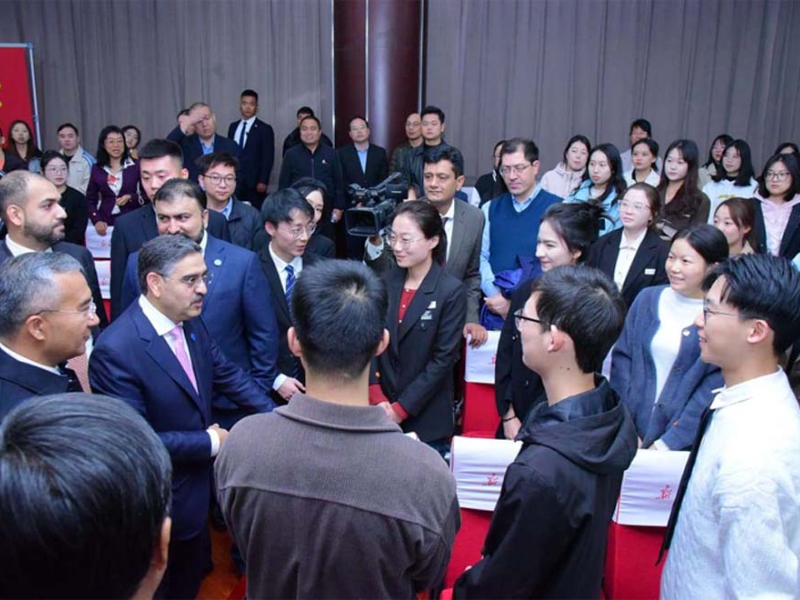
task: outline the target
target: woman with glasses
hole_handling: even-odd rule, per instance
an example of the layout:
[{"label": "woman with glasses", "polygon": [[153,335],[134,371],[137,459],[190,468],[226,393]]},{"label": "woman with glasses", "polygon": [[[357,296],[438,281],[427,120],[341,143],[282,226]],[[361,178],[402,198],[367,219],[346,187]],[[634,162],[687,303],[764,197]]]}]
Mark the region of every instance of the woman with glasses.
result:
[{"label": "woman with glasses", "polygon": [[679,139],[670,144],[665,155],[663,171],[658,187],[661,198],[662,209],[654,225],[663,239],[670,241],[677,232],[691,225],[705,223],[709,217],[710,203],[708,198],[698,187],[698,171],[699,151],[695,142],[687,139]]},{"label": "woman with glasses", "polygon": [[553,169],[544,174],[541,180],[541,185],[543,189],[561,198],[566,198],[575,191],[580,184],[586,171],[591,146],[588,138],[582,135],[575,135],[568,142],[563,152],[562,161]]},{"label": "woman with glasses", "polygon": [[721,230],[727,239],[729,247],[729,256],[754,253],[757,243],[755,237],[755,208],[749,199],[739,198],[732,198],[722,202],[718,207],[714,217],[714,226]]},{"label": "woman with glasses", "polygon": [[755,211],[756,250],[763,253],[768,252],[775,256],[783,256],[792,260],[800,251],[800,197],[800,169],[797,158],[792,154],[775,154],[767,161],[759,181],[757,191],[750,200]]},{"label": "woman with glasses", "polygon": [[579,187],[567,198],[566,202],[590,202],[602,207],[605,214],[605,218],[599,232],[602,235],[620,227],[618,200],[624,192],[627,186],[623,175],[621,158],[618,150],[613,144],[605,143],[593,148],[590,153],[588,168]]},{"label": "woman with glasses", "polygon": [[545,400],[543,385],[539,376],[524,365],[517,318],[529,298],[531,285],[542,273],[561,266],[580,264],[586,260],[591,246],[597,239],[597,223],[603,217],[602,208],[591,203],[579,203],[573,204],[560,203],[549,206],[541,222],[536,243],[536,262],[527,269],[527,275],[512,295],[508,317],[504,321],[498,345],[495,373],[495,389],[496,403],[501,422],[497,434],[498,438],[514,439],[535,403]]},{"label": "woman with glasses", "polygon": [[661,239],[654,229],[654,224],[660,211],[660,197],[658,191],[652,186],[646,183],[636,183],[627,189],[619,205],[622,227],[602,237],[592,246],[586,264],[602,271],[614,281],[621,293],[628,307],[630,307],[640,291],[646,287],[666,284],[668,280],[665,268],[665,264],[669,250],[669,244]]},{"label": "woman with glasses", "polygon": [[129,158],[122,130],[115,126],[107,126],[100,133],[98,142],[97,163],[93,165],[86,194],[89,216],[98,235],[105,236],[108,228],[113,226],[117,216],[137,209],[145,202],[139,192],[139,164]]},{"label": "woman with glasses", "polygon": [[708,222],[712,223],[714,214],[718,205],[727,198],[740,197],[751,198],[756,190],[758,185],[754,177],[754,171],[751,158],[751,152],[748,142],[738,138],[727,145],[723,153],[722,160],[716,174],[709,183],[704,186],[702,190],[710,200],[710,206]]},{"label": "woman with glasses", "polygon": [[67,185],[68,171],[68,161],[60,152],[49,150],[44,153],[41,163],[44,175],[56,188],[61,195],[60,202],[67,215],[64,223],[65,227],[65,241],[79,245],[85,245],[85,232],[88,220],[86,197],[79,191]]},{"label": "woman with glasses", "polygon": [[392,218],[388,241],[398,264],[383,276],[388,293],[389,305],[386,325],[390,338],[389,348],[375,360],[369,402],[382,406],[391,420],[401,425],[404,431],[416,433],[420,439],[445,456],[453,430],[453,368],[458,357],[463,326],[466,316],[466,293],[462,283],[444,271],[446,251],[446,236],[441,217],[431,204],[420,202],[408,202],[398,206]]},{"label": "woman with glasses", "polygon": [[685,450],[691,447],[703,412],[711,403],[714,390],[724,385],[718,368],[704,363],[700,356],[700,342],[696,321],[703,316],[703,281],[710,268],[728,258],[728,243],[721,231],[707,224],[698,224],[683,230],[673,238],[666,263],[669,285],[645,288],[639,295],[629,310],[623,331],[612,352],[610,383],[634,417],[640,448],[660,450]]},{"label": "woman with glasses", "polygon": [[727,145],[734,141],[730,135],[724,133],[717,136],[712,143],[710,147],[707,160],[700,168],[698,174],[698,185],[701,190],[717,173],[720,167],[724,151]]}]

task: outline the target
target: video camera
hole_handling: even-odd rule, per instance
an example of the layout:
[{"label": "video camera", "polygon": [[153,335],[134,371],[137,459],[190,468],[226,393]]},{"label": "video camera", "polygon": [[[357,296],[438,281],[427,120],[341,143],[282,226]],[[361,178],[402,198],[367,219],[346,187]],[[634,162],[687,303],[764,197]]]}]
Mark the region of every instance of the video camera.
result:
[{"label": "video camera", "polygon": [[350,235],[362,237],[376,236],[386,227],[388,219],[394,211],[397,204],[407,197],[408,185],[400,172],[394,172],[379,184],[371,188],[365,188],[357,184],[351,184],[348,188],[348,192],[354,203],[363,205],[345,210],[345,224],[347,231]]}]

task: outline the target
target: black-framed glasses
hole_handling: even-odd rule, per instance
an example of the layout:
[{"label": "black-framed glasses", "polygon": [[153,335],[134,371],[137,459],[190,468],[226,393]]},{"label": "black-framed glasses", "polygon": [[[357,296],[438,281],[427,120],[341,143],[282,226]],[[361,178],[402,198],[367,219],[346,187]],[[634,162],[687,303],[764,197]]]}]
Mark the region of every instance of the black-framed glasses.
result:
[{"label": "black-framed glasses", "polygon": [[709,315],[714,316],[728,316],[739,317],[740,315],[733,313],[721,311],[711,310],[705,303],[703,306],[703,311],[704,323],[708,324],[707,323]]},{"label": "black-framed glasses", "polygon": [[519,332],[523,321],[535,322],[540,324],[543,322],[536,318],[525,316],[523,313],[524,309],[521,308],[514,312],[513,315],[515,319],[515,327]]}]

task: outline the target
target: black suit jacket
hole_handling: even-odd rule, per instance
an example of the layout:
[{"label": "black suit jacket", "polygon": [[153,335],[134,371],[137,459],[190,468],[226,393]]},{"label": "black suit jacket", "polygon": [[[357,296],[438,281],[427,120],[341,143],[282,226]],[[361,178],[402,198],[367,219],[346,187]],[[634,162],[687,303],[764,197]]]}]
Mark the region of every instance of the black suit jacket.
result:
[{"label": "black suit jacket", "polygon": [[[381,182],[388,176],[389,170],[388,159],[385,149],[379,146],[370,144],[367,151],[366,171],[362,170],[360,161],[354,144],[349,144],[338,150],[339,156],[346,190],[352,183],[367,188],[374,186]],[[352,203],[348,194],[347,205],[351,207]]]},{"label": "black suit jacket", "polygon": [[63,393],[68,390],[69,380],[66,375],[61,376],[39,368],[18,361],[0,349],[0,424],[8,413],[25,400],[32,397]]},{"label": "black suit jacket", "polygon": [[[666,259],[669,253],[669,243],[661,239],[657,233],[649,229],[635,255],[620,292],[629,308],[642,288],[669,283],[665,268]],[[623,230],[617,229],[599,238],[591,248],[589,252],[586,264],[602,271],[613,281],[616,262],[619,255],[619,246]]]},{"label": "black suit jacket", "polygon": [[386,351],[375,360],[372,380],[380,383],[383,392],[391,402],[397,401],[410,415],[402,424],[404,431],[413,431],[425,442],[440,440],[453,434],[453,368],[458,357],[466,311],[466,293],[463,284],[456,278],[446,273],[438,264],[434,264],[409,304],[402,323],[398,323],[398,312],[407,270],[395,266],[385,277],[389,301],[386,326],[390,333],[390,344]]},{"label": "black suit jacket", "polygon": [[[800,205],[797,205],[792,208],[787,226],[781,241],[779,252],[779,256],[792,260],[800,251]],[[767,238],[761,201],[756,198],[749,199],[755,210],[755,223],[754,227],[756,236],[756,246],[755,250],[760,253],[767,253]]]},{"label": "black suit jacket", "polygon": [[[108,319],[105,313],[103,300],[95,267],[94,260],[91,254],[85,247],[66,242],[58,242],[51,247],[53,251],[67,254],[78,260],[82,267],[88,284],[92,293],[92,298],[97,308],[97,314],[99,321],[98,328],[103,329],[108,325]],[[5,242],[0,243],[0,265],[13,257]]]},{"label": "black suit jacket", "polygon": [[[277,366],[281,374],[292,377],[297,373],[299,380],[304,381],[304,373],[301,363],[291,352],[288,345],[287,334],[288,329],[293,325],[285,295],[278,272],[269,250],[268,244],[259,251],[259,259],[269,284],[273,308],[277,319],[278,329],[278,355]],[[324,258],[307,252],[303,256],[303,269],[307,268]]]},{"label": "black suit jacket", "polygon": [[[121,299],[122,285],[129,255],[139,250],[148,241],[158,236],[158,232],[154,208],[152,204],[148,204],[132,212],[117,218],[111,240],[111,279],[110,283],[111,303],[111,320],[115,319],[122,312]],[[211,236],[230,242],[231,238],[228,226],[225,217],[221,214],[214,211],[209,211],[208,231]]]},{"label": "black suit jacket", "polygon": [[[178,126],[168,134],[167,139],[176,142],[181,146],[184,157],[184,167],[189,171],[189,178],[196,183],[200,174],[200,169],[196,162],[203,154],[200,138],[197,134],[186,136]],[[237,158],[240,158],[240,147],[232,140],[216,133],[214,141],[214,153],[226,152],[231,154]]]},{"label": "black suit jacket", "polygon": [[[256,118],[247,134],[245,146],[240,152],[240,161],[241,167],[239,183],[252,190],[260,183],[268,186],[274,161],[274,148],[275,142],[273,128],[268,124]],[[236,120],[229,125],[227,137],[238,145],[238,140],[234,137],[241,120]]]}]

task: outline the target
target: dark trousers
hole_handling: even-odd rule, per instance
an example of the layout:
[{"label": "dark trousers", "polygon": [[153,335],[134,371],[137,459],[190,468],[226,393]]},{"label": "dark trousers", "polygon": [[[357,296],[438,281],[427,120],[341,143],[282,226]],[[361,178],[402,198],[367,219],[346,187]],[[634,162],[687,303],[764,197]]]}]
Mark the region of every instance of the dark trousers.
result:
[{"label": "dark trousers", "polygon": [[191,538],[184,540],[171,539],[169,546],[169,552],[168,565],[162,581],[156,593],[155,598],[170,600],[181,600],[197,598],[203,576],[212,568],[211,557],[211,543],[208,531],[205,527],[200,533]]}]

